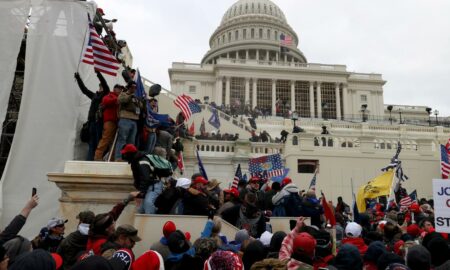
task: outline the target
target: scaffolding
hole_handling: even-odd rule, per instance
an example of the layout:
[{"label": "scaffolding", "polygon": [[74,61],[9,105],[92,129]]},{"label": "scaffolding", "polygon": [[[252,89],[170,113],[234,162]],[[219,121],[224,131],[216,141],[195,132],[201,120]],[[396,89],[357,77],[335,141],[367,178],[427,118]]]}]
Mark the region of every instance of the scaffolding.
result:
[{"label": "scaffolding", "polygon": [[11,147],[13,141],[20,108],[21,103],[24,79],[25,62],[26,40],[26,36],[25,34],[21,44],[20,51],[18,55],[16,68],[11,92],[9,97],[9,101],[6,115],[2,127],[2,131],[0,139],[0,176],[2,175],[5,168]]}]

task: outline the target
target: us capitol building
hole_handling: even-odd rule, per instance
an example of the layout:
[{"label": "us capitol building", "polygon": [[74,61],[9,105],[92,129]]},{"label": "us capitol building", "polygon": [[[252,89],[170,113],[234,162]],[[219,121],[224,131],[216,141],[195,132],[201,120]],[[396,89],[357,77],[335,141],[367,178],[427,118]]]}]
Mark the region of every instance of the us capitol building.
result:
[{"label": "us capitol building", "polygon": [[[209,39],[210,50],[206,53],[200,63],[190,63],[174,62],[169,70],[172,92],[176,94],[185,93],[196,99],[228,105],[241,104],[271,111],[272,116],[257,119],[257,132],[266,130],[275,138],[284,129],[292,132],[293,120],[277,117],[276,107],[280,108],[277,115],[284,115],[295,110],[294,119],[305,132],[290,134],[286,144],[254,143],[202,141],[197,141],[196,145],[205,161],[207,170],[226,183],[230,182],[238,162],[246,168],[248,157],[281,152],[292,177],[301,188],[307,188],[314,169],[318,169],[318,186],[334,197],[341,195],[351,198],[351,179],[355,188],[379,174],[381,168],[387,165],[394,154],[398,140],[402,143],[403,149],[400,155],[404,170],[410,179],[405,185],[409,192],[416,188],[420,196],[431,196],[431,179],[440,177],[439,144],[447,141],[450,130],[439,125],[438,119],[434,120],[431,109],[425,106],[384,105],[383,96],[383,87],[386,82],[381,74],[349,72],[345,65],[310,63],[299,48],[299,36],[289,24],[282,10],[270,0],[239,0],[225,12],[220,24]],[[247,140],[250,129],[246,120],[241,118],[231,119],[221,112],[221,132],[239,133],[241,138]],[[281,35],[292,38],[292,44],[280,51]],[[208,111],[194,117],[195,126],[199,128],[201,119],[209,119]],[[192,162],[192,169],[196,170],[195,159],[187,158],[187,163]],[[326,126],[329,134],[321,136],[322,126]],[[230,144],[227,150],[222,151],[224,144]],[[209,131],[214,129],[207,124]],[[227,126],[229,120],[233,125]]]}]

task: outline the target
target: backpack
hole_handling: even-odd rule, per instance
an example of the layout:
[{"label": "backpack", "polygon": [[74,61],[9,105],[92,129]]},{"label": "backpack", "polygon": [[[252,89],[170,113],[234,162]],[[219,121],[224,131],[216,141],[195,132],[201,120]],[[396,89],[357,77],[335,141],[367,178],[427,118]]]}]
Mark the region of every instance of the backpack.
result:
[{"label": "backpack", "polygon": [[159,178],[163,177],[167,177],[173,174],[172,166],[170,162],[164,158],[161,157],[157,155],[147,154],[146,156],[149,160],[152,167],[152,172],[154,176]]},{"label": "backpack", "polygon": [[298,193],[291,193],[283,199],[285,199],[283,205],[284,203],[285,208],[286,216],[291,217],[297,217],[301,215],[302,211],[302,202],[301,198]]}]

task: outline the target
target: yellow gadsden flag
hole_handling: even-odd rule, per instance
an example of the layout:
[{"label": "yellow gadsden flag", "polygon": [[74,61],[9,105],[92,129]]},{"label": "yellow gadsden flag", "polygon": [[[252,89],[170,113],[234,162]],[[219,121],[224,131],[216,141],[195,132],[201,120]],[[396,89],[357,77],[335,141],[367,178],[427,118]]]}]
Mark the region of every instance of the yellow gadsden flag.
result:
[{"label": "yellow gadsden flag", "polygon": [[360,213],[365,212],[366,210],[366,206],[365,199],[371,199],[376,198],[380,196],[389,196],[390,194],[394,173],[394,171],[390,170],[378,176],[373,179],[367,184],[360,187],[358,192],[357,199],[357,206]]}]

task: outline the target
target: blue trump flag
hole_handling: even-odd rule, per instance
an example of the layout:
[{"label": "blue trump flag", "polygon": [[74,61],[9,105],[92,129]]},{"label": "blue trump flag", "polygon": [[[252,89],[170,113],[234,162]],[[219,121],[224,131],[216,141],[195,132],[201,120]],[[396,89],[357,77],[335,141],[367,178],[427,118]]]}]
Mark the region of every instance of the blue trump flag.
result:
[{"label": "blue trump flag", "polygon": [[288,174],[290,169],[288,168],[284,168],[283,174],[279,176],[272,176],[271,181],[276,182],[282,183],[281,182]]},{"label": "blue trump flag", "polygon": [[214,128],[219,129],[221,125],[217,109],[213,108],[212,110],[212,114],[209,120],[208,119],[208,123],[212,125]]},{"label": "blue trump flag", "polygon": [[143,85],[139,70],[137,70],[136,73],[136,78],[135,80],[136,84],[136,88],[135,95],[136,97],[145,101],[147,111],[145,112],[147,113],[146,124],[148,127],[155,127],[159,126],[168,127],[172,125],[174,125],[170,122],[170,118],[168,114],[160,114],[153,112],[150,105],[149,100],[146,93],[144,85]]},{"label": "blue trump flag", "polygon": [[200,175],[201,173],[202,175],[205,179],[209,180],[207,176],[206,171],[201,160],[198,150],[196,152],[198,163]]}]

